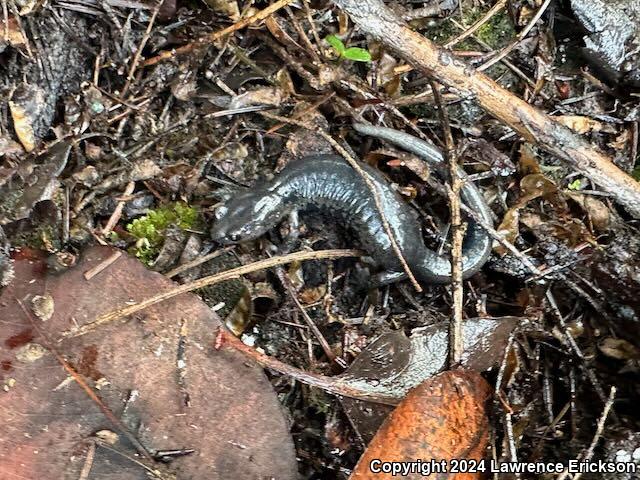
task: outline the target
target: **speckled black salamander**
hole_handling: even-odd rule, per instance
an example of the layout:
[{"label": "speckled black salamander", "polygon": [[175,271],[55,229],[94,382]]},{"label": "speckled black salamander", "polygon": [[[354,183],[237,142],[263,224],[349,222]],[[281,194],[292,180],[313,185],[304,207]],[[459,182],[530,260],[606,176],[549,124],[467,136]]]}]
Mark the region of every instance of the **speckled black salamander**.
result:
[{"label": "speckled black salamander", "polygon": [[[360,245],[386,273],[381,278],[381,284],[407,278],[388,238],[371,192],[362,178],[342,157],[331,155],[306,156],[290,163],[272,181],[261,184],[231,199],[216,211],[216,220],[211,230],[212,238],[222,243],[235,243],[256,238],[273,228],[286,216],[309,207],[320,207],[344,221],[357,235]],[[365,164],[360,165],[378,189],[384,213],[401,251],[413,273],[423,283],[448,283],[451,269],[449,258],[435,253],[424,245],[418,214],[393,190],[381,173]],[[354,126],[358,132],[384,139],[418,155],[440,170],[445,168],[442,155],[436,147],[412,136],[392,129],[358,124]],[[480,226],[470,221],[463,245],[463,274],[466,278],[477,272],[487,260],[491,249],[491,239]],[[471,208],[480,214],[485,221],[491,223],[490,211],[480,192],[471,182],[466,182],[462,190],[462,200]],[[461,177],[467,176],[460,170]]]}]

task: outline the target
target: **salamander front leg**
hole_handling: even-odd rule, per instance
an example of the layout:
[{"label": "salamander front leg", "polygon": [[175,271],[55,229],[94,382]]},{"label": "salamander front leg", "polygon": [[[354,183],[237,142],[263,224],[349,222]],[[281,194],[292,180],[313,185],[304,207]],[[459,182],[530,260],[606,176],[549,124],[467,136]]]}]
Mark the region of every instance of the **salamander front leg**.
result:
[{"label": "salamander front leg", "polygon": [[372,276],[370,286],[373,288],[384,286],[403,280],[407,279],[408,275],[403,271],[393,271],[389,270],[387,271],[380,272]]},{"label": "salamander front leg", "polygon": [[292,251],[294,247],[298,240],[300,232],[300,225],[298,211],[294,210],[289,213],[288,218],[288,230],[287,234],[285,238],[283,247],[286,252]]}]

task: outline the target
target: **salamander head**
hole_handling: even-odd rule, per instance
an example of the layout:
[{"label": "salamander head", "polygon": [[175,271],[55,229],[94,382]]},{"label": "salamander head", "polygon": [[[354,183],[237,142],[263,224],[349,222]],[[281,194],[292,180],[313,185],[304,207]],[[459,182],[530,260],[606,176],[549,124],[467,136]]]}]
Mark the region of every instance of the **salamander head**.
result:
[{"label": "salamander head", "polygon": [[229,244],[252,240],[259,237],[277,225],[287,213],[282,197],[276,194],[262,191],[244,193],[232,198],[216,210],[215,215],[216,220],[211,229],[211,239],[224,244]]}]

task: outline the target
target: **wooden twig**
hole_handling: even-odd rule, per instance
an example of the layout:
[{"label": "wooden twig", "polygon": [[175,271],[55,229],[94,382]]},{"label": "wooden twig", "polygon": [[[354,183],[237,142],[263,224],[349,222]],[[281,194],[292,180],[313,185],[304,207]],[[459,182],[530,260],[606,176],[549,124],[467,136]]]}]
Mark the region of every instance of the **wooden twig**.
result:
[{"label": "wooden twig", "polygon": [[443,151],[443,156],[449,167],[449,176],[450,186],[447,191],[450,207],[452,245],[451,256],[452,273],[451,277],[452,287],[453,309],[449,325],[449,366],[458,365],[462,358],[463,348],[463,334],[462,325],[463,303],[462,250],[464,231],[462,227],[460,194],[463,184],[458,171],[457,157],[449,120],[448,112],[442,99],[442,95],[439,87],[435,81],[431,81],[431,86],[444,134],[445,147]]},{"label": "wooden twig", "polygon": [[95,456],[96,448],[96,444],[94,441],[90,441],[83,466],[79,476],[77,480],[88,480],[91,469],[93,465]]},{"label": "wooden twig", "polygon": [[[580,457],[580,462],[589,462],[593,456],[595,448],[603,433],[606,421],[609,415],[609,413],[614,403],[617,389],[612,385],[609,395],[597,424],[596,432],[588,448]],[[558,480],[564,480],[569,475],[569,471],[566,470],[556,478]],[[573,476],[573,480],[578,480],[582,477],[582,472],[578,472]]]},{"label": "wooden twig", "polygon": [[310,330],[313,333],[330,362],[338,362],[342,368],[346,368],[346,364],[340,358],[336,356],[328,342],[314,321],[309,315],[297,296],[297,293],[287,275],[282,268],[276,268],[278,277],[287,290],[290,296],[296,305]]},{"label": "wooden twig", "polygon": [[619,169],[609,157],[582,137],[498,84],[487,76],[474,70],[471,66],[412,30],[379,0],[334,0],[335,4],[345,11],[363,31],[380,39],[398,53],[403,58],[464,98],[473,98],[486,111],[513,129],[527,141],[535,144],[557,157],[609,193],[635,217],[640,218],[640,183]]},{"label": "wooden twig", "polygon": [[218,333],[215,344],[216,349],[226,346],[237,351],[259,363],[262,367],[274,370],[297,380],[308,385],[322,389],[333,394],[362,400],[396,406],[401,399],[394,397],[389,397],[379,394],[356,388],[344,381],[344,376],[329,377],[301,370],[260,352],[244,343],[232,334],[226,331],[224,327],[220,327]]},{"label": "wooden twig", "polygon": [[200,256],[192,261],[178,266],[164,274],[167,278],[171,278],[190,269],[214,259],[223,254],[228,252],[234,248],[232,247],[227,247],[202,256]]},{"label": "wooden twig", "polygon": [[116,252],[95,266],[88,270],[83,274],[85,280],[90,280],[104,270],[114,263],[116,260],[122,256],[122,251],[116,251]]},{"label": "wooden twig", "polygon": [[[291,118],[296,119],[302,118],[310,113],[335,96],[335,91],[334,91],[322,97],[316,102],[312,104],[307,108],[301,111],[295,113]],[[285,123],[280,123],[275,125],[265,132],[266,136],[275,133],[280,129],[286,125]]]},{"label": "wooden twig", "polygon": [[545,296],[546,302],[551,308],[550,309],[553,314],[556,318],[561,329],[566,338],[568,345],[574,353],[582,362],[580,366],[583,370],[586,376],[590,381],[596,392],[602,401],[606,404],[607,398],[601,385],[593,370],[587,365],[586,358],[570,331],[558,306],[554,296],[550,289],[547,289]]},{"label": "wooden twig", "polygon": [[9,42],[9,25],[8,10],[6,0],[2,0],[2,10],[3,16],[4,30],[4,42],[8,44]]},{"label": "wooden twig", "polygon": [[165,51],[154,57],[150,58],[143,62],[143,66],[149,66],[154,65],[162,61],[173,58],[178,55],[190,52],[209,45],[217,40],[245,27],[254,23],[262,21],[278,10],[292,3],[295,0],[278,0],[268,7],[247,18],[243,19],[228,27],[213,33],[203,36],[192,42],[176,49]]},{"label": "wooden twig", "polygon": [[242,275],[295,261],[318,259],[330,259],[361,256],[363,252],[356,250],[322,250],[316,251],[297,252],[282,256],[269,258],[202,278],[176,287],[170,290],[146,299],[138,303],[130,304],[99,316],[95,320],[80,327],[63,333],[61,338],[76,337],[86,334],[105,324],[131,315],[148,307],[182,294],[224,281],[237,278]]},{"label": "wooden twig", "polygon": [[530,21],[511,43],[502,49],[494,56],[477,69],[479,71],[484,71],[508,55],[528,34],[544,13],[552,0],[545,0],[543,4],[539,8],[537,12]]},{"label": "wooden twig", "polygon": [[295,125],[312,131],[317,133],[330,143],[333,147],[361,177],[371,192],[385,231],[390,240],[391,245],[398,259],[413,285],[418,292],[422,292],[422,288],[417,281],[405,259],[398,245],[384,212],[379,193],[375,185],[366,174],[355,159],[332,137],[323,130],[305,123],[283,117],[262,112],[261,115],[271,119]]},{"label": "wooden twig", "polygon": [[124,199],[119,200],[113,212],[104,228],[103,228],[101,233],[103,237],[109,236],[108,235],[116,225],[120,219],[125,205],[128,197],[133,193],[135,186],[135,182],[130,181],[126,186],[122,196]]},{"label": "wooden twig", "polygon": [[132,60],[126,80],[120,95],[124,100],[132,81],[136,70],[139,64],[143,49],[148,41],[155,21],[164,1],[165,0],[157,0],[155,7],[144,34]]}]

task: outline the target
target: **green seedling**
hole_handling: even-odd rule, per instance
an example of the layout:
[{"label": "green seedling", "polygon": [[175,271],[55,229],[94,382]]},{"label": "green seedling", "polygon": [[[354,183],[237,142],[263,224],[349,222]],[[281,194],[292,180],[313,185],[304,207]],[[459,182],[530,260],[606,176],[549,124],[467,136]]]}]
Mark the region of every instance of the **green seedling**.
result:
[{"label": "green seedling", "polygon": [[338,55],[340,59],[346,59],[354,61],[366,62],[370,62],[372,58],[370,53],[368,50],[356,47],[351,47],[347,48],[342,41],[337,36],[332,34],[326,37],[325,40],[331,45]]},{"label": "green seedling", "polygon": [[577,191],[581,189],[582,184],[581,183],[581,179],[576,179],[568,185],[568,189],[573,191]]}]

